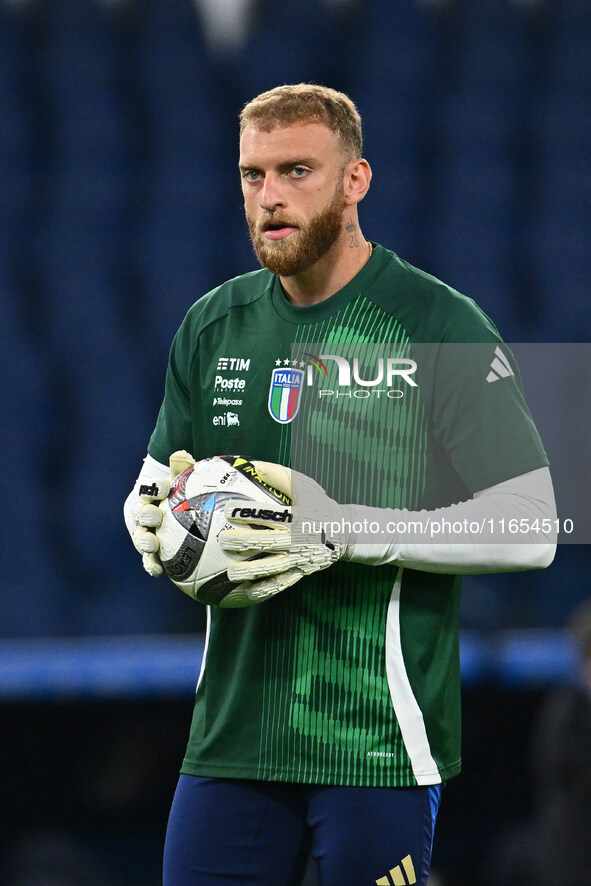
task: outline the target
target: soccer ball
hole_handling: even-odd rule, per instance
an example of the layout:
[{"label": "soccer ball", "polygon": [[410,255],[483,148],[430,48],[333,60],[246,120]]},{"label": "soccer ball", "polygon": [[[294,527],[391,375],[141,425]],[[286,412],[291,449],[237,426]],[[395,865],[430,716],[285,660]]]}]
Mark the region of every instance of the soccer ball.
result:
[{"label": "soccer ball", "polygon": [[243,557],[225,552],[216,540],[221,530],[234,528],[226,521],[224,510],[226,503],[231,500],[269,502],[270,506],[285,506],[291,503],[288,496],[265,483],[258,475],[255,466],[247,459],[237,456],[217,456],[199,461],[173,479],[168,497],[160,503],[162,521],[156,532],[159,542],[159,555],[164,570],[174,584],[190,596],[203,603],[226,608],[238,608],[253,605],[255,601],[249,599],[243,586],[229,580],[226,571],[230,561]]}]

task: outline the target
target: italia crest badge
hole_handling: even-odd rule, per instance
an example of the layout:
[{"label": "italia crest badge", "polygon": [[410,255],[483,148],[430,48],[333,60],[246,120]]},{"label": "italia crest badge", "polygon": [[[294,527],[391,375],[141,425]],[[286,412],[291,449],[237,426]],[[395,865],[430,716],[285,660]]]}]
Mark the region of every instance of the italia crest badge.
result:
[{"label": "italia crest badge", "polygon": [[287,366],[272,369],[268,403],[269,412],[273,419],[279,423],[286,424],[292,421],[298,412],[304,376],[304,370]]}]

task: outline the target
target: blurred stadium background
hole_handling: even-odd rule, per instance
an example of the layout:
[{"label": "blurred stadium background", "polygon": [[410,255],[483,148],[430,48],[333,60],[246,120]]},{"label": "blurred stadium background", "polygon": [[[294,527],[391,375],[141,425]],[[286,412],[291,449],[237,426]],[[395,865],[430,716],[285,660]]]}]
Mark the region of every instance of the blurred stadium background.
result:
[{"label": "blurred stadium background", "polygon": [[[160,401],[169,342],[188,306],[220,281],[255,267],[243,220],[237,169],[237,112],[251,96],[280,82],[316,81],[346,90],[361,110],[374,185],[360,212],[365,233],[474,298],[492,315],[507,342],[585,342],[591,325],[591,6],[585,0],[115,0],[0,0],[0,145],[1,453],[7,494],[0,529],[0,690],[5,811],[0,829],[0,880],[10,886],[157,885],[164,822],[185,740],[205,621],[202,608],[143,574],[122,523],[121,504],[136,476]],[[554,567],[545,574],[470,579],[463,598],[466,775],[447,791],[436,848],[437,867],[448,886],[495,886],[493,857],[504,830],[530,812],[527,754],[531,718],[548,683],[572,670],[572,653],[560,630],[575,606],[588,596],[589,549],[579,545],[561,547]]]}]

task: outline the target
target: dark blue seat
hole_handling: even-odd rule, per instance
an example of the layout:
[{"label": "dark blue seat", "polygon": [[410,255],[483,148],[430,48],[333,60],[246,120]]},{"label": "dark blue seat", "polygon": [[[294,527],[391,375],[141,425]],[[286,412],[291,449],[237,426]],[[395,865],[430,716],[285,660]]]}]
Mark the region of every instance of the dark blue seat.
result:
[{"label": "dark blue seat", "polygon": [[257,94],[281,83],[316,82],[338,87],[334,81],[340,62],[341,46],[338,39],[339,34],[334,15],[321,0],[309,0],[305,4],[295,0],[275,0],[268,11],[262,5],[259,16],[255,15],[247,40],[235,57],[227,60],[235,72],[237,108]]}]

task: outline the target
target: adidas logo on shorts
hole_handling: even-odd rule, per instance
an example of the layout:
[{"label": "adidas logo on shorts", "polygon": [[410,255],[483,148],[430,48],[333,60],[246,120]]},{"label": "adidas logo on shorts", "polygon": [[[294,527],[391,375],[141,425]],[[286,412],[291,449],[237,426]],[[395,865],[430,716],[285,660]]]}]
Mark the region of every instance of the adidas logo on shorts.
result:
[{"label": "adidas logo on shorts", "polygon": [[375,881],[377,886],[410,886],[417,883],[416,875],[411,856],[409,855],[402,859],[401,863],[389,871],[389,874]]}]

